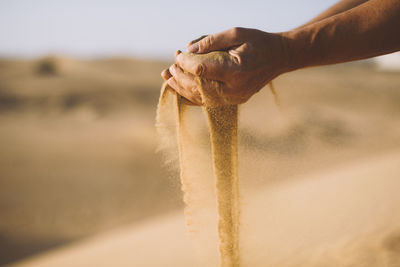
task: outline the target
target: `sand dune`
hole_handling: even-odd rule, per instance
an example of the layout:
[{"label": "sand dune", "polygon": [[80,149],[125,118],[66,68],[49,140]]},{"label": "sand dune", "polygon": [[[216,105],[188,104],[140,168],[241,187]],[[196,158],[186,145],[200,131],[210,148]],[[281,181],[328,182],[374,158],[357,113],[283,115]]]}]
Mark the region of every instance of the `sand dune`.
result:
[{"label": "sand dune", "polygon": [[[56,58],[49,61],[55,68],[53,73],[39,73],[44,60],[0,60],[0,141],[0,209],[0,266],[26,259],[21,265],[47,266],[154,266],[195,266],[191,243],[187,239],[181,213],[164,216],[182,208],[181,194],[176,173],[167,173],[161,165],[161,155],[155,156],[154,114],[161,81],[159,71],[169,63],[120,59],[87,60]],[[320,259],[331,259],[331,265],[338,266],[338,256],[360,249],[358,240],[364,239],[364,250],[381,251],[379,260],[386,261],[394,254],[399,243],[396,237],[386,239],[397,226],[390,223],[399,207],[396,192],[398,178],[386,175],[399,173],[390,155],[366,162],[357,169],[366,169],[368,179],[355,170],[357,178],[352,177],[353,163],[390,149],[400,148],[400,89],[400,75],[376,71],[367,64],[347,64],[298,71],[279,77],[275,83],[283,109],[277,109],[268,90],[263,90],[240,109],[240,166],[243,194],[242,242],[244,266],[298,266],[300,262],[307,266],[330,266]],[[217,252],[216,245],[207,238],[206,253],[208,262],[214,263]],[[215,217],[212,210],[204,220],[215,226]],[[376,242],[362,233],[367,230],[376,233]],[[331,172],[332,168],[352,163],[347,168]],[[98,234],[128,226],[130,227],[103,235]],[[200,189],[207,192],[208,184]],[[379,224],[389,228],[383,231]],[[99,235],[93,239],[85,239],[94,235]]]},{"label": "sand dune", "polygon": [[[400,211],[400,195],[397,190],[400,186],[400,150],[373,157],[367,160],[338,169],[284,182],[258,192],[244,192],[242,240],[242,258],[243,266],[400,266]],[[182,213],[178,213],[156,219],[150,222],[106,234],[78,243],[17,263],[13,266],[27,267],[66,266],[197,266],[191,242],[186,235]]]}]

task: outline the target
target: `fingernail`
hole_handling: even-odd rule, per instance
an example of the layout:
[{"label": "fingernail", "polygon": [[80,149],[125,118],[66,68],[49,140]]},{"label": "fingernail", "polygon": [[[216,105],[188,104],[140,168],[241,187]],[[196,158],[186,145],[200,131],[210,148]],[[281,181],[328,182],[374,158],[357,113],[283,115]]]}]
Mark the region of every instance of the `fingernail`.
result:
[{"label": "fingernail", "polygon": [[188,47],[188,51],[192,53],[197,53],[199,49],[199,45],[200,44],[196,43]]},{"label": "fingernail", "polygon": [[170,66],[169,71],[174,77],[176,74],[175,64],[174,64]]},{"label": "fingernail", "polygon": [[176,57],[181,53],[183,53],[179,50],[178,49],[175,53],[175,57]]}]

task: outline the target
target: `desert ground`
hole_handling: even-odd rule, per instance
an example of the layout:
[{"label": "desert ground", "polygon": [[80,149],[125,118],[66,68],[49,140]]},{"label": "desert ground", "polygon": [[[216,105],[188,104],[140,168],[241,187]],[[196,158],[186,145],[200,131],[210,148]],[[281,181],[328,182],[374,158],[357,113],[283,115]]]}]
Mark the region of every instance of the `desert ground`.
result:
[{"label": "desert ground", "polygon": [[[170,63],[126,58],[86,59],[52,57],[32,60],[0,59],[0,216],[0,265],[11,266],[197,266],[201,262],[185,229],[182,199],[177,170],[164,166],[162,155],[156,153],[157,141],[154,125],[155,112],[161,82],[160,71]],[[278,77],[274,82],[280,100],[277,106],[267,88],[263,90],[240,108],[239,156],[242,197],[242,266],[400,266],[400,194],[400,73],[379,71],[370,61],[347,64],[301,70]],[[208,246],[202,252],[214,263],[214,246]],[[194,108],[199,124],[205,124],[200,112]]]}]

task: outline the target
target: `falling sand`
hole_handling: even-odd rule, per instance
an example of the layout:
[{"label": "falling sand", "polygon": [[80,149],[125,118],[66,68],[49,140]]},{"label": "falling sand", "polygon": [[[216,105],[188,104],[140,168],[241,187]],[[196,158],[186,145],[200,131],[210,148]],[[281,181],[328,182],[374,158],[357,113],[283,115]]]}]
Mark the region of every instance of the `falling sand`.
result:
[{"label": "falling sand", "polygon": [[[203,102],[203,109],[208,122],[211,147],[211,155],[215,181],[215,189],[218,217],[218,235],[220,266],[225,267],[236,267],[240,265],[239,236],[240,215],[239,194],[238,159],[238,105],[231,105],[227,99],[219,93],[218,83],[214,83],[213,86],[203,86],[205,81],[196,76]],[[193,176],[199,176],[199,165],[203,164],[199,160],[200,149],[195,147],[193,138],[188,133],[188,129],[193,127],[193,121],[185,121],[187,102],[164,82],[161,92],[157,114],[157,127],[161,140],[161,149],[168,152],[167,159],[169,161],[174,158],[173,147],[178,147],[179,160],[181,181],[184,194],[185,210],[188,229],[191,233],[199,230],[193,227],[193,220],[200,220],[199,216],[193,216],[196,211],[196,202],[202,201],[196,198],[196,187],[201,186],[203,177],[198,177],[198,183],[194,182]],[[207,55],[218,60],[225,56],[223,52],[215,52]],[[271,84],[271,90],[276,98],[276,94]],[[204,88],[212,88],[213,90],[208,90]]]},{"label": "falling sand", "polygon": [[[203,108],[207,114],[210,128],[210,133],[212,148],[212,155],[216,180],[217,207],[219,216],[218,231],[220,243],[219,248],[221,260],[221,266],[239,266],[239,248],[238,243],[239,231],[239,212],[238,197],[239,191],[238,184],[237,161],[237,106],[228,106]],[[186,125],[182,123],[178,123],[177,133],[178,138],[182,188],[184,195],[184,201],[187,206],[186,211],[187,222],[189,229],[191,226],[191,206],[192,202],[190,178],[187,177],[187,166],[186,162],[196,160],[186,157],[184,145],[189,140],[182,140],[186,137],[185,130]],[[165,83],[161,96],[158,116],[159,120],[162,116],[161,112],[166,107],[163,105],[170,106],[167,101],[175,101],[176,105],[176,109],[177,121],[182,122],[185,107],[180,96],[173,94]],[[175,96],[175,100],[170,98]]]},{"label": "falling sand", "polygon": [[219,216],[218,229],[219,237],[220,241],[219,248],[221,256],[221,266],[239,266],[239,194],[237,140],[237,121],[238,109],[237,105],[230,105],[218,107],[205,107],[208,118],[212,148],[212,155],[216,180],[217,207]]},{"label": "falling sand", "polygon": [[[216,194],[218,217],[218,229],[220,262],[220,266],[227,267],[239,266],[239,192],[237,138],[238,116],[238,105],[224,105],[225,100],[221,96],[217,97],[201,88],[200,91],[204,102],[203,109],[208,120],[211,146],[213,167],[215,178]],[[180,173],[186,211],[187,224],[190,231],[192,223],[193,201],[192,190],[193,184],[190,177],[190,164],[194,161],[199,164],[195,158],[189,156],[197,151],[189,151],[188,146],[191,141],[187,133],[187,128],[191,126],[186,124],[184,119],[186,106],[185,102],[182,97],[177,94],[165,83],[162,88],[157,115],[157,127],[162,139],[163,150],[173,147],[176,143],[173,136],[177,136],[178,138]],[[176,122],[175,127],[171,114],[174,114]],[[171,158],[173,153],[170,153]]]}]

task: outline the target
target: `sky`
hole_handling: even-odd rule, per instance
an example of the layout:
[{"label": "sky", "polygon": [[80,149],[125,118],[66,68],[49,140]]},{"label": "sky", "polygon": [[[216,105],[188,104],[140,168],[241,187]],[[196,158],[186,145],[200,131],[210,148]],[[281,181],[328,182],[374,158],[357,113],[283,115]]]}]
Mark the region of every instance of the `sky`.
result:
[{"label": "sky", "polygon": [[208,0],[184,1],[172,0],[168,1],[156,0],[107,0],[0,0],[0,57],[37,57],[50,54],[58,54],[88,57],[119,56],[125,55],[146,58],[162,58],[169,59],[177,49],[184,49],[187,42],[202,35],[218,32],[236,26],[254,28],[271,32],[286,31],[304,23],[337,1],[338,0],[256,0],[228,1]]}]

